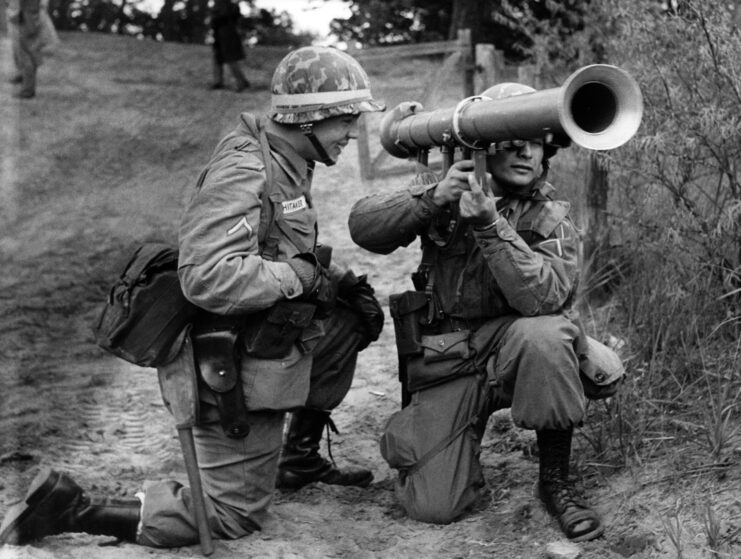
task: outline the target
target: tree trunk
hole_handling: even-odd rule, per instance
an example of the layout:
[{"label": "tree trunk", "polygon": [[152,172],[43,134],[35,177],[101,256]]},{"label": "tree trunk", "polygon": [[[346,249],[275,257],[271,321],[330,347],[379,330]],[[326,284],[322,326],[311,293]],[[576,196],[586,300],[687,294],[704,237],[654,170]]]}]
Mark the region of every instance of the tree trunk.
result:
[{"label": "tree trunk", "polygon": [[[608,262],[609,226],[607,218],[607,208],[609,189],[609,180],[608,167],[605,157],[598,151],[590,152],[586,189],[586,204],[587,208],[586,225],[586,232],[584,242],[584,261],[588,266],[588,275],[593,277],[586,277],[586,285],[597,284],[602,284],[600,279],[603,275]],[[600,288],[590,292],[590,298],[599,299],[604,293],[604,289]],[[589,280],[596,277],[595,283]]]},{"label": "tree trunk", "polygon": [[483,28],[484,22],[488,20],[486,16],[492,3],[491,0],[453,0],[453,8],[451,20],[451,24],[448,35],[449,40],[456,40],[460,29],[471,29],[471,43],[474,45],[480,42],[483,35]]},{"label": "tree trunk", "polygon": [[122,0],[118,10],[117,19],[117,34],[124,35],[125,29],[129,19],[126,13],[127,4],[127,0]]}]

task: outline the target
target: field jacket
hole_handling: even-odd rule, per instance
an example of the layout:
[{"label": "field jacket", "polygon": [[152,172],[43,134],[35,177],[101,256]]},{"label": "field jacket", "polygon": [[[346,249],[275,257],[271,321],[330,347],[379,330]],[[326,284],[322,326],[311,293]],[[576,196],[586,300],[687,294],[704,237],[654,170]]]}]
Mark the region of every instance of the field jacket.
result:
[{"label": "field jacket", "polygon": [[533,316],[557,313],[568,306],[576,288],[578,273],[578,232],[569,217],[570,203],[550,199],[553,186],[544,182],[526,198],[504,197],[497,204],[502,217],[494,228],[479,231],[462,221],[458,233],[448,245],[442,246],[446,234],[438,231],[445,228],[444,220],[445,210],[434,204],[430,192],[437,184],[427,181],[390,194],[372,195],[357,201],[351,211],[349,222],[351,236],[358,245],[373,252],[386,254],[421,237],[423,253],[428,255],[433,290],[446,316],[468,320],[492,318],[507,315]]},{"label": "field jacket", "polygon": [[[220,141],[197,182],[195,193],[185,209],[179,231],[179,278],[185,296],[198,307],[219,315],[249,315],[273,306],[279,300],[296,298],[302,294],[302,286],[297,276],[285,261],[296,254],[313,250],[317,241],[317,220],[310,193],[314,166],[299,155],[292,146],[279,138],[261,133],[261,125],[251,114],[243,113],[236,128]],[[308,394],[312,356],[302,353],[294,346],[289,354],[279,359],[261,359],[244,354],[241,360],[241,375],[249,410],[288,409],[303,405]],[[269,161],[265,161],[261,137],[269,143]],[[265,164],[271,165],[272,182],[269,188]]]},{"label": "field jacket", "polygon": [[263,258],[259,237],[267,182],[257,121],[251,114],[242,113],[238,127],[219,143],[196,185],[196,190],[185,211],[179,231],[179,276],[186,297],[199,307],[218,314],[244,314],[268,308],[281,299],[291,299],[302,294],[301,282],[285,261],[295,254],[315,249],[317,235],[316,212],[312,205],[310,192],[313,167],[288,144],[278,138],[269,136],[273,182],[269,195],[272,211],[281,214],[292,232],[290,238],[283,230],[279,230],[277,251],[272,259]]}]

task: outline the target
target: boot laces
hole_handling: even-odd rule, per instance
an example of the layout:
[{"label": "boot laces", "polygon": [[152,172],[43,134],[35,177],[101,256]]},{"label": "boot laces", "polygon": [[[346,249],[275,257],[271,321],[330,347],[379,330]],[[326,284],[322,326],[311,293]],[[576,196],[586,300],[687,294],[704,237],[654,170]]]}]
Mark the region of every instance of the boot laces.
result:
[{"label": "boot laces", "polygon": [[328,416],[326,422],[326,430],[327,450],[327,454],[334,468],[338,467],[337,466],[332,454],[331,447],[331,441],[330,430],[336,434],[340,434],[334,422],[330,416]]},{"label": "boot laces", "polygon": [[545,489],[551,496],[552,501],[557,508],[561,510],[574,506],[579,507],[584,506],[577,494],[575,488],[572,483],[564,479],[552,479],[545,482]]}]

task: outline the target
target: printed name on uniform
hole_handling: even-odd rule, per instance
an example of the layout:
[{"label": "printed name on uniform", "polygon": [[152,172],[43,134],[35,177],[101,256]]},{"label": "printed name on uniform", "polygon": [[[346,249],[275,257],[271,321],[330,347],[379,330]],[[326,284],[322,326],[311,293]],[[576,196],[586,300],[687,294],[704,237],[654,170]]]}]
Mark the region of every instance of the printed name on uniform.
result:
[{"label": "printed name on uniform", "polygon": [[303,210],[307,208],[308,206],[306,199],[304,195],[296,199],[284,201],[282,203],[282,209],[284,214],[288,214]]}]

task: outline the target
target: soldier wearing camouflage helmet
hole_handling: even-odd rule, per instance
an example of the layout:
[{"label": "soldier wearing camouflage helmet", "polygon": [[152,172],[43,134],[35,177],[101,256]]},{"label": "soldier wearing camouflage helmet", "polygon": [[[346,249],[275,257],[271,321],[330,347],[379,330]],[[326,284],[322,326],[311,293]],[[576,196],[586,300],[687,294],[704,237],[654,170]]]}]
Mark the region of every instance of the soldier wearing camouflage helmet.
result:
[{"label": "soldier wearing camouflage helmet", "polygon": [[[199,178],[179,228],[179,278],[185,296],[203,310],[191,329],[196,365],[185,352],[174,361],[199,370],[199,422],[193,429],[204,490],[208,527],[215,538],[236,539],[262,528],[275,487],[295,488],[314,482],[365,487],[374,479],[371,471],[361,468],[340,468],[318,452],[325,427],[335,427],[329,415],[344,399],[352,383],[358,353],[379,336],[385,316],[364,274],[359,276],[331,261],[331,248],[318,242],[317,213],[310,193],[316,160],[332,166],[350,140],[357,138],[359,114],[384,108],[372,98],[367,74],[353,58],[334,48],[304,47],[288,54],[278,65],[272,81],[272,105],[268,116],[240,115],[237,127],[220,141]],[[124,540],[155,547],[176,547],[197,543],[199,538],[190,490],[174,480],[149,484],[139,499],[119,501],[89,496],[66,474],[50,470],[37,475],[23,501],[9,512],[0,530],[0,543],[24,544],[47,535],[68,532],[114,535]],[[291,419],[283,434],[287,411]]]},{"label": "soldier wearing camouflage helmet", "polygon": [[283,59],[274,73],[271,85],[272,96],[270,117],[276,124],[297,125],[316,151],[316,159],[327,165],[335,164],[339,153],[330,153],[314,131],[317,123],[336,117],[356,116],[362,113],[382,110],[382,106],[373,100],[368,77],[364,70],[350,55],[332,48],[306,47],[293,52]]},{"label": "soldier wearing camouflage helmet", "polygon": [[[578,498],[568,472],[573,430],[584,421],[587,398],[602,398],[614,393],[621,374],[620,359],[607,376],[600,371],[598,385],[580,371],[586,339],[572,307],[579,277],[578,232],[569,215],[570,202],[554,199],[555,188],[546,180],[550,160],[559,147],[549,133],[544,137],[513,138],[489,146],[486,153],[486,184],[479,184],[471,158],[455,161],[441,179],[426,170],[408,187],[395,192],[364,197],[352,206],[349,222],[351,236],[360,247],[385,255],[420,238],[423,258],[413,278],[415,290],[391,296],[390,310],[394,321],[406,406],[389,419],[380,449],[390,466],[400,471],[395,491],[408,515],[419,521],[450,523],[483,499],[485,483],[479,459],[480,442],[490,414],[507,407],[516,426],[536,432],[540,466],[536,493],[567,537],[579,542],[599,537],[605,529],[598,514]],[[482,95],[495,100],[530,93],[533,88],[513,83],[493,86]],[[402,120],[418,110],[414,103],[397,106],[387,118]],[[617,357],[602,345],[608,358]]]}]

